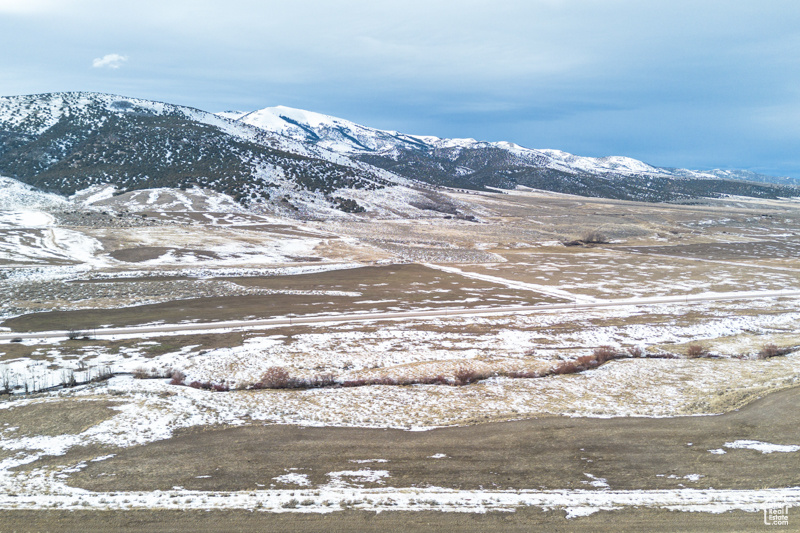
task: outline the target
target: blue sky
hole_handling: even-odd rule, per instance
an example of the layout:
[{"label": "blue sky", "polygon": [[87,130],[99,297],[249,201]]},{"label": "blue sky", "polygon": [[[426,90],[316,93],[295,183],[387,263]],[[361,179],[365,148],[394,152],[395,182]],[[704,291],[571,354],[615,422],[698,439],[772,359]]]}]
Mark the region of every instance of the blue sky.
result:
[{"label": "blue sky", "polygon": [[0,0],[0,33],[4,45],[0,60],[0,94],[9,95],[74,90],[99,91],[170,102],[215,111],[286,105],[338,116],[370,126],[416,134],[512,141],[531,148],[554,148],[585,156],[624,155],[658,165],[701,169],[739,168],[800,178],[800,3],[793,1],[574,0],[341,1],[192,1]]}]

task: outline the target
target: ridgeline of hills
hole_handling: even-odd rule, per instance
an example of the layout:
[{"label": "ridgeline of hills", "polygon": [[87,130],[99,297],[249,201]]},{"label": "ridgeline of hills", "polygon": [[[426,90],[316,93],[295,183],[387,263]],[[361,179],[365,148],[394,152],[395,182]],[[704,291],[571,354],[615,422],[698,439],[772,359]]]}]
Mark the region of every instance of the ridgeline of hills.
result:
[{"label": "ridgeline of hills", "polygon": [[520,185],[544,190],[589,196],[657,202],[732,195],[773,198],[799,195],[797,180],[759,175],[745,171],[696,171],[655,167],[625,157],[585,158],[554,150],[532,150],[507,142],[495,143],[411,135],[373,129],[334,117],[283,107],[268,108],[250,113],[228,112],[215,114],[175,105],[98,93],[57,93],[0,98],[0,173],[45,190],[68,195],[94,185],[113,184],[118,193],[156,187],[187,188],[197,186],[228,194],[245,207],[275,211],[295,216],[320,217],[344,212],[386,215],[431,210],[457,215],[459,207],[435,190],[439,186],[483,190],[488,187],[512,189]]}]

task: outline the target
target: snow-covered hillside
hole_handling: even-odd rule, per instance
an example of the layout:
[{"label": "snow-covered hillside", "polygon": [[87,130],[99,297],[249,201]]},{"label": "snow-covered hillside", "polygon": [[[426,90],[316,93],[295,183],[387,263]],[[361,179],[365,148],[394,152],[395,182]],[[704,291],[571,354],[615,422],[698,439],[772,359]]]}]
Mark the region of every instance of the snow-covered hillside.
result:
[{"label": "snow-covered hillside", "polygon": [[[582,173],[607,176],[652,176],[676,178],[725,179],[797,185],[797,180],[764,176],[750,171],[720,170],[704,171],[656,167],[632,158],[620,156],[596,157],[584,157],[553,149],[531,149],[509,142],[493,142],[479,141],[471,138],[451,139],[420,135],[413,135],[367,127],[344,119],[318,113],[277,105],[248,113],[240,112],[223,112],[221,116],[290,138],[302,143],[311,144],[349,156],[371,154],[397,159],[404,150],[422,153],[447,152],[449,158],[456,159],[463,150],[498,150],[504,152],[516,163],[570,173]],[[476,169],[461,169],[462,174]]]},{"label": "snow-covered hillside", "polygon": [[[237,121],[251,125],[266,131],[277,133],[304,143],[310,143],[338,153],[348,154],[377,151],[383,152],[405,147],[410,148],[424,149],[429,146],[419,137],[403,134],[393,131],[384,131],[360,125],[347,120],[309,111],[282,106],[266,108],[242,115]],[[232,118],[236,114],[226,114]]]},{"label": "snow-covered hillside", "polygon": [[43,210],[63,207],[67,205],[67,201],[64,197],[54,194],[45,193],[19,181],[9,178],[0,176],[0,211]]},{"label": "snow-covered hillside", "polygon": [[[318,145],[232,119],[241,116],[235,112],[218,115],[187,107],[113,95],[92,93],[55,93],[0,98],[0,173],[39,187],[67,195],[92,187],[114,186],[117,195],[143,189],[173,188],[190,189],[198,187],[225,194],[246,208],[296,217],[333,217],[357,213],[385,213],[415,194],[410,188],[415,184],[405,178]],[[376,191],[385,187],[401,190],[391,206],[379,205],[379,199],[358,202],[355,197],[360,190]],[[406,203],[399,211],[417,210]]]}]

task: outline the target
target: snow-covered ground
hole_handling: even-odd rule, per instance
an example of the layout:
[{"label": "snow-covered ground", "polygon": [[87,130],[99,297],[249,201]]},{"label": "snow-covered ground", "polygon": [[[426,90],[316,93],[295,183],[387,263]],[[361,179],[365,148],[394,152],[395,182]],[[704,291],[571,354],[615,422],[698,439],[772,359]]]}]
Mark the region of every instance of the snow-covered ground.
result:
[{"label": "snow-covered ground", "polygon": [[[10,452],[0,463],[0,509],[31,509],[247,509],[274,512],[334,512],[345,508],[377,510],[431,510],[454,512],[512,511],[521,506],[566,510],[569,517],[635,506],[718,513],[733,510],[756,511],[770,505],[800,506],[800,488],[737,490],[694,489],[658,490],[612,490],[604,479],[587,474],[586,490],[456,490],[434,487],[391,489],[392,479],[385,459],[362,460],[357,468],[328,472],[329,484],[306,489],[309,480],[303,473],[288,471],[271,482],[295,487],[236,491],[197,491],[175,487],[171,490],[92,492],[67,486],[68,476],[86,467],[86,462],[54,468],[38,468],[16,471],[14,467],[32,463],[42,455],[61,455],[73,447],[92,443],[126,447],[168,438],[177,429],[200,425],[239,425],[262,419],[274,421],[319,425],[335,423],[323,413],[344,403],[364,413],[377,404],[384,404],[383,412],[374,412],[371,419],[354,420],[355,425],[383,425],[387,410],[406,414],[406,422],[425,417],[427,406],[419,402],[428,394],[437,405],[450,400],[465,389],[444,388],[431,395],[431,387],[393,388],[382,387],[347,390],[324,390],[290,393],[265,391],[256,396],[252,394],[214,393],[187,388],[177,390],[162,381],[137,381],[124,376],[97,387],[87,387],[45,397],[3,403],[0,410],[68,398],[89,402],[101,400],[112,392],[117,415],[75,435],[15,437],[15,427],[0,428],[0,449]],[[596,374],[615,369],[613,364],[592,373],[571,378],[570,393],[589,405],[609,399],[595,393],[602,385]],[[794,443],[778,444],[741,440],[719,444],[727,449],[744,448],[767,453],[798,453],[800,446]],[[501,383],[495,382],[475,390],[467,403],[480,404],[480,412],[491,412]],[[559,387],[554,379],[527,382],[534,387],[528,399],[552,397]],[[662,373],[643,386],[642,396],[662,393],[666,385],[654,383],[667,375]],[[673,385],[703,371],[696,367],[676,378]],[[723,372],[709,372],[706,378],[715,379],[731,372],[731,366]],[[385,484],[387,488],[364,488],[364,483]],[[687,388],[700,385],[702,379],[679,385]],[[703,476],[691,474],[684,477],[691,483]],[[97,456],[93,461],[108,460],[113,454]],[[408,416],[408,405],[414,405],[413,417]],[[641,377],[641,368],[632,373]],[[520,388],[513,395],[520,397]]]},{"label": "snow-covered ground", "polygon": [[[568,490],[546,491],[516,490],[456,490],[438,487],[366,489],[338,481],[348,472],[331,472],[332,481],[329,485],[305,490],[297,489],[235,491],[201,491],[176,488],[172,490],[93,492],[73,488],[50,478],[39,477],[35,471],[25,481],[9,485],[9,490],[0,495],[0,510],[128,510],[149,509],[172,510],[229,510],[234,509],[278,513],[294,512],[327,514],[347,509],[375,511],[428,511],[470,513],[483,513],[491,511],[512,512],[521,507],[533,506],[546,510],[564,510],[568,519],[595,513],[634,507],[643,507],[690,512],[722,513],[737,510],[757,512],[767,508],[800,506],[800,487],[752,490],[681,489],[671,490]],[[380,476],[383,471],[359,471],[374,477]]]},{"label": "snow-covered ground", "polygon": [[[275,512],[330,512],[343,508],[481,512],[529,506],[566,510],[569,516],[632,506],[711,512],[757,509],[783,501],[798,506],[800,488],[737,490],[696,489],[636,491],[611,490],[605,479],[586,474],[586,490],[540,491],[456,491],[438,487],[393,489],[390,469],[378,458],[327,473],[328,485],[311,489],[303,473],[290,471],[267,482],[294,486],[242,492],[172,490],[145,492],[90,492],[68,487],[65,480],[86,465],[15,470],[46,455],[61,455],[80,445],[129,447],[167,439],[184,428],[268,423],[424,430],[483,419],[504,420],[551,414],[590,417],[708,415],[738,407],[761,394],[800,384],[800,356],[795,354],[758,361],[753,356],[764,344],[797,345],[800,303],[793,299],[742,302],[674,304],[501,316],[449,317],[350,324],[322,323],[288,331],[267,327],[111,336],[100,330],[77,348],[66,341],[36,340],[0,344],[0,385],[23,386],[0,404],[0,509],[132,509],[147,508],[258,509]],[[434,254],[451,265],[429,264],[436,274],[492,285],[446,303],[463,306],[513,297],[512,291],[573,301],[670,293],[697,294],[748,284],[747,289],[797,289],[791,256],[774,263],[694,267],[645,256],[623,259],[604,250],[552,254],[553,236],[538,242],[528,233],[525,242],[487,237],[469,248],[427,236],[440,225],[406,221],[364,229],[366,237],[339,237],[336,224],[304,224],[239,209],[229,198],[197,189],[182,191],[159,189],[115,195],[112,187],[94,187],[68,199],[41,193],[6,178],[0,179],[0,280],[4,318],[39,309],[48,294],[50,309],[78,309],[82,300],[114,307],[183,299],[203,295],[277,294],[353,298],[358,305],[400,305],[407,293],[372,299],[361,285],[302,289],[262,289],[211,278],[303,274],[363,266],[377,257],[412,257],[411,249]],[[623,359],[580,374],[533,379],[493,377],[465,387],[429,385],[216,392],[169,385],[166,379],[137,379],[123,374],[104,382],[24,397],[21,391],[58,385],[71,375],[82,381],[98,371],[166,374],[180,369],[189,381],[225,383],[233,388],[253,383],[270,367],[283,367],[294,377],[329,375],[340,381],[368,376],[452,375],[462,365],[490,371],[529,370],[590,353],[600,345],[683,352],[689,343],[701,343],[720,357],[713,359]],[[112,402],[113,415],[76,434],[19,435],[17,428],[2,424],[3,409],[62,402]],[[714,443],[708,453],[794,454],[800,452],[800,442],[767,442],[730,438]],[[120,229],[90,222],[105,209],[107,219],[147,213],[148,222]],[[91,294],[53,291],[69,281],[101,281],[109,287]],[[207,348],[201,337],[241,333],[240,342]],[[130,279],[180,277],[152,285],[164,294],[143,291]],[[402,187],[374,192],[390,214],[388,196],[412,194]],[[407,294],[430,290],[412,278]],[[129,260],[114,258],[125,250],[142,254]],[[359,202],[369,201],[367,191],[350,191]],[[694,484],[702,474],[688,474],[682,480]],[[150,348],[173,343],[173,347],[153,353]],[[85,225],[73,212],[91,215]],[[432,296],[417,305],[437,305]],[[534,257],[536,246],[551,250]],[[26,356],[5,355],[18,348]]]}]

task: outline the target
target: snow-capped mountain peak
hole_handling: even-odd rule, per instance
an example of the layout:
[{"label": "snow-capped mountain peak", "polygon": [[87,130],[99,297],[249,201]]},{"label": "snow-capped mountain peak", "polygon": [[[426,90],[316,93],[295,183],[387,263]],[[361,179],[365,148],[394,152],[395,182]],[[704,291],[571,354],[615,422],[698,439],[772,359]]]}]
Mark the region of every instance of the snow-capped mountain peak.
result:
[{"label": "snow-capped mountain peak", "polygon": [[450,150],[456,158],[461,150],[473,150],[490,149],[506,152],[509,157],[560,171],[600,174],[614,173],[627,174],[670,175],[671,172],[628,157],[615,156],[595,158],[578,156],[555,149],[530,149],[508,141],[493,142],[479,141],[473,138],[442,138],[425,135],[413,135],[367,127],[347,120],[319,113],[283,106],[276,106],[262,109],[236,117],[233,113],[221,115],[300,142],[309,143],[345,155],[357,155],[374,154],[396,158],[401,151],[423,151]]},{"label": "snow-capped mountain peak", "polygon": [[277,106],[257,110],[240,117],[237,121],[271,132],[288,137],[300,142],[311,143],[322,148],[342,154],[348,154],[392,150],[399,146],[421,146],[420,140],[414,136],[401,134],[395,131],[389,131],[366,127],[347,120],[319,113],[283,106]]},{"label": "snow-capped mountain peak", "polygon": [[[443,158],[452,162],[466,158],[470,159],[469,164],[460,164],[452,170],[460,178],[475,173],[486,172],[488,167],[497,165],[501,159],[504,166],[534,167],[540,170],[611,178],[638,177],[714,179],[725,179],[786,184],[796,184],[796,180],[769,177],[746,171],[702,171],[657,167],[633,158],[622,156],[585,157],[554,149],[531,149],[506,141],[492,142],[466,138],[443,138],[426,135],[413,135],[367,127],[341,118],[284,106],[276,106],[262,109],[242,116],[237,120],[261,129],[348,156],[398,171],[403,167],[396,164],[408,158],[415,158],[415,166],[419,166],[419,157]],[[426,179],[420,174],[399,172],[407,177]],[[476,158],[481,160],[480,151],[486,164],[475,166]],[[382,158],[387,164],[381,164]],[[440,162],[434,165],[440,167]]]}]

